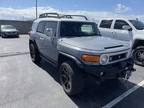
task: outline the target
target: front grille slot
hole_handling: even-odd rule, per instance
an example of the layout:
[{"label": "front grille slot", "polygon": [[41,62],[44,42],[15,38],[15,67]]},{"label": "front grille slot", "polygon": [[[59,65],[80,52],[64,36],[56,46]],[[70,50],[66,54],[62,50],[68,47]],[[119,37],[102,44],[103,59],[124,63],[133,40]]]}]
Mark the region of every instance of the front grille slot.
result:
[{"label": "front grille slot", "polygon": [[117,61],[123,59],[127,57],[127,53],[121,53],[123,54],[113,55],[109,57],[109,62],[112,62]]},{"label": "front grille slot", "polygon": [[118,46],[106,47],[103,49],[110,49],[114,48],[123,47],[123,45],[118,45]]}]

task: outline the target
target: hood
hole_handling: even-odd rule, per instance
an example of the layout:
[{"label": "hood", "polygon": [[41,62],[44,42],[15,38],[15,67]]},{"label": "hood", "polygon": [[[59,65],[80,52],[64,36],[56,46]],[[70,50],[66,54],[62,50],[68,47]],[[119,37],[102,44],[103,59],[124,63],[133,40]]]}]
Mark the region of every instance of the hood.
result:
[{"label": "hood", "polygon": [[3,29],[0,31],[5,32],[17,32],[17,30],[15,29]]},{"label": "hood", "polygon": [[88,50],[105,50],[117,48],[122,48],[126,47],[124,48],[129,48],[129,43],[127,42],[122,41],[109,38],[105,37],[95,36],[91,36],[93,37],[82,37],[66,38],[62,38],[62,40],[63,42],[72,46],[82,48]]}]

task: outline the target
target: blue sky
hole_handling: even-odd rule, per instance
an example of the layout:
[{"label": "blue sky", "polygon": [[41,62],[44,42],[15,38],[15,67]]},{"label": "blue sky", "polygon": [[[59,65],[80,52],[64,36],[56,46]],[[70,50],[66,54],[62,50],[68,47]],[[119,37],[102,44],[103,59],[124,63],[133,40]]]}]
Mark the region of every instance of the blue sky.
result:
[{"label": "blue sky", "polygon": [[[119,3],[124,5],[127,10],[125,13],[126,14],[133,14],[137,15],[140,14],[144,14],[144,0],[38,0],[38,5],[43,7],[47,7],[47,6],[55,8],[61,10],[65,11],[68,10],[77,10],[94,11],[103,11],[114,12],[117,7],[117,6]],[[27,8],[35,6],[35,0],[1,0],[0,3],[0,7],[11,8]]]},{"label": "blue sky", "polygon": [[[144,20],[144,0],[38,0],[38,14],[44,13],[47,12],[55,12],[67,14],[78,14],[85,15],[93,19],[98,20],[102,18],[115,17],[125,17],[138,18]],[[34,19],[35,17],[35,1],[37,0],[0,0],[0,19],[6,19],[21,20]]]}]

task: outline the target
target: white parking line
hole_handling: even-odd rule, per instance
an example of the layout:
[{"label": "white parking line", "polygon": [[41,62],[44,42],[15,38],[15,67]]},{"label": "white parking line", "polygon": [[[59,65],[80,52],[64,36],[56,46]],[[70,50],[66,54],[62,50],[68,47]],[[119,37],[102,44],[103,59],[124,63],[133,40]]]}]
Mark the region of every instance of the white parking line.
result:
[{"label": "white parking line", "polygon": [[121,95],[109,103],[102,107],[103,108],[111,108],[112,107],[121,101],[126,97],[135,91],[139,88],[143,86],[144,84],[144,80],[142,81],[138,84],[132,88],[125,92]]}]

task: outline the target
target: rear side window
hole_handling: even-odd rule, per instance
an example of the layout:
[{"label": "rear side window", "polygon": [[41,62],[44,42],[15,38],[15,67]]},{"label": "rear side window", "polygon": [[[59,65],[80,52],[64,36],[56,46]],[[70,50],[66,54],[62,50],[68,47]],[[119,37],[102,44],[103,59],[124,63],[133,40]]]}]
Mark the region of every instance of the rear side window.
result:
[{"label": "rear side window", "polygon": [[44,31],[45,22],[41,22],[38,24],[37,31],[37,32],[41,33],[45,32]]},{"label": "rear side window", "polygon": [[122,27],[125,25],[130,25],[128,23],[122,20],[116,20],[114,27],[114,29],[124,30],[123,29]]},{"label": "rear side window", "polygon": [[102,20],[100,26],[102,28],[111,28],[111,27],[113,20]]},{"label": "rear side window", "polygon": [[37,23],[36,25],[36,22],[33,22],[32,26],[31,30],[32,28],[32,31],[35,31]]}]

